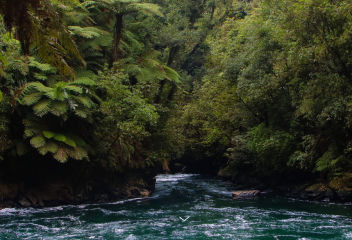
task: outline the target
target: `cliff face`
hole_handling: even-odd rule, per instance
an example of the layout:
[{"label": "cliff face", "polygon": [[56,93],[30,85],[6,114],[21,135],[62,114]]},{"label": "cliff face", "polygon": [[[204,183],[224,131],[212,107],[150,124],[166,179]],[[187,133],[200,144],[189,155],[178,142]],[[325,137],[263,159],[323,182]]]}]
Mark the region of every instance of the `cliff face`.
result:
[{"label": "cliff face", "polygon": [[1,170],[0,193],[0,208],[11,207],[39,207],[72,204],[108,202],[115,201],[123,199],[139,197],[147,197],[154,190],[155,184],[155,172],[147,169],[139,170],[131,170],[121,173],[112,172],[98,167],[91,163],[81,162],[74,162],[64,165],[51,162],[46,164],[28,167],[27,163],[16,169],[2,166]]}]

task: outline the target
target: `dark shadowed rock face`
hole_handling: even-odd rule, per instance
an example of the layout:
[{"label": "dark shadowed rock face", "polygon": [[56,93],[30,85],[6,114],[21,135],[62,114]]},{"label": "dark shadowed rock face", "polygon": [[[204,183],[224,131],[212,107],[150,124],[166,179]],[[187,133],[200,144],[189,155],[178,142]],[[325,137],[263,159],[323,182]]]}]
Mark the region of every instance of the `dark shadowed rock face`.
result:
[{"label": "dark shadowed rock face", "polygon": [[260,195],[260,191],[258,190],[247,190],[243,191],[236,191],[232,193],[233,199],[241,199],[252,198],[256,197]]},{"label": "dark shadowed rock face", "polygon": [[138,183],[131,179],[130,181],[122,182],[117,185],[112,184],[109,189],[99,190],[94,186],[89,184],[85,187],[81,186],[79,187],[70,185],[72,183],[47,183],[37,187],[23,188],[19,191],[16,191],[22,183],[16,184],[0,184],[0,208],[11,207],[41,207],[71,204],[90,203],[97,203],[106,202],[138,197],[148,197],[153,190],[153,186],[148,185],[143,179],[138,179]]},{"label": "dark shadowed rock face", "polygon": [[3,176],[0,180],[0,208],[13,207],[41,207],[73,204],[110,202],[125,199],[139,197],[147,197],[154,191],[155,185],[154,172],[145,169],[119,173],[113,172],[98,168],[82,163],[76,163],[69,165],[56,166],[51,170],[49,167],[47,171],[22,171],[22,176],[8,177],[0,172]]}]

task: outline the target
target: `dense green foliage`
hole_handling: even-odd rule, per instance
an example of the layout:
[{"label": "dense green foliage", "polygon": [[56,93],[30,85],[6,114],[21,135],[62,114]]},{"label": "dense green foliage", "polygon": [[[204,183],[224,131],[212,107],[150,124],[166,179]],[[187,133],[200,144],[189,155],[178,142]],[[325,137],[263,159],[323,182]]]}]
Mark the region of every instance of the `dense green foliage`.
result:
[{"label": "dense green foliage", "polygon": [[[297,174],[330,178],[352,171],[352,56],[352,2],[340,0],[257,0],[253,1],[237,0],[172,0],[162,1],[122,0],[70,1],[62,0],[40,1],[19,1],[1,0],[0,12],[3,17],[0,23],[0,156],[2,160],[48,158],[64,163],[71,160],[87,160],[112,171],[150,168],[165,160],[188,166],[190,170],[219,171],[220,175],[236,177],[244,174],[261,179],[284,179]],[[20,12],[12,11],[15,2]]]},{"label": "dense green foliage", "polygon": [[[74,160],[85,160],[111,171],[124,171],[130,169],[149,168],[162,161],[159,152],[166,152],[158,147],[158,136],[163,136],[162,130],[166,120],[160,117],[169,111],[171,99],[180,83],[180,75],[163,61],[162,52],[154,47],[156,43],[156,33],[151,34],[164,18],[157,4],[141,1],[77,1],[54,0],[50,1],[1,1],[0,39],[1,113],[1,131],[0,156],[3,161],[10,162],[20,158],[35,162],[37,158],[54,159],[62,163]],[[13,12],[14,4],[18,5],[19,12]],[[154,144],[149,142],[152,137]]]},{"label": "dense green foliage", "polygon": [[229,15],[223,23],[207,37],[206,43],[210,49],[206,65],[207,71],[200,86],[195,91],[193,100],[181,109],[182,121],[178,124],[191,143],[187,148],[195,154],[201,154],[198,158],[209,158],[224,167],[219,173],[223,175],[237,176],[242,173],[259,178],[284,179],[297,172],[330,178],[352,170],[351,153],[351,94],[350,90],[352,63],[351,53],[352,41],[351,29],[352,23],[352,4],[347,1],[305,0],[300,1],[294,0],[284,1],[265,0],[249,2],[238,1],[240,8],[244,10],[244,14]]}]

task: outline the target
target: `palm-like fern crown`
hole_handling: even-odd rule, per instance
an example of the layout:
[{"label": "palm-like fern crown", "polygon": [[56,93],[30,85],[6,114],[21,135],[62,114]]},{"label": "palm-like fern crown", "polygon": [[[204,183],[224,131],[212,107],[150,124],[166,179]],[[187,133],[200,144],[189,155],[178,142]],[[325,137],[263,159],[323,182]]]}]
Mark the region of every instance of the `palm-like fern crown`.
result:
[{"label": "palm-like fern crown", "polygon": [[30,144],[35,148],[36,148],[41,155],[51,154],[55,159],[62,163],[66,162],[70,158],[77,160],[88,159],[87,145],[83,139],[76,135],[72,133],[63,133],[50,130],[50,127],[46,121],[39,119],[35,117],[30,117],[23,120],[23,123],[25,127],[24,138],[30,138]]},{"label": "palm-like fern crown", "polygon": [[100,5],[106,8],[111,10],[115,13],[120,14],[127,14],[133,12],[141,12],[147,15],[155,15],[162,16],[159,5],[150,3],[146,3],[140,0],[97,0],[96,2]]},{"label": "palm-like fern crown", "polygon": [[35,115],[42,117],[50,113],[59,117],[66,115],[71,111],[81,118],[87,118],[87,109],[91,108],[94,104],[89,97],[88,93],[89,93],[88,87],[94,86],[95,82],[87,78],[81,78],[69,83],[65,82],[58,82],[52,87],[48,87],[39,82],[32,82],[26,85],[19,96],[18,101],[23,105],[32,106]]},{"label": "palm-like fern crown", "polygon": [[149,51],[140,56],[137,62],[130,58],[124,59],[121,62],[123,68],[126,68],[127,73],[131,76],[135,76],[140,83],[153,82],[157,83],[165,79],[175,84],[180,84],[180,77],[178,73],[173,69],[169,67],[164,63],[162,63],[158,58],[160,53],[157,51]]},{"label": "palm-like fern crown", "polygon": [[32,82],[26,85],[21,92],[18,98],[18,102],[23,105],[32,107],[34,115],[30,115],[23,121],[25,128],[25,138],[30,138],[30,144],[37,149],[40,154],[45,155],[49,153],[56,159],[61,162],[65,162],[70,158],[80,160],[89,157],[86,148],[86,143],[77,135],[72,133],[72,131],[66,132],[60,129],[57,124],[42,118],[45,116],[53,116],[66,121],[70,112],[81,118],[87,118],[89,110],[95,105],[90,98],[89,89],[96,83],[88,78],[83,77],[71,82],[58,82],[50,87],[38,82]]}]

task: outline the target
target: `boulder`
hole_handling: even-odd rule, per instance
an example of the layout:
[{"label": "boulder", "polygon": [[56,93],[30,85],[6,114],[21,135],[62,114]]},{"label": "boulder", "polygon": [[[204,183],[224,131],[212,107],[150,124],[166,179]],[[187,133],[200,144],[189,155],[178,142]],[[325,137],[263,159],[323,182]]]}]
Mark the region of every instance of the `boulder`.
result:
[{"label": "boulder", "polygon": [[310,185],[304,189],[303,189],[299,195],[299,196],[301,199],[312,200],[333,200],[334,196],[334,193],[330,187],[323,183],[315,183],[317,184]]},{"label": "boulder", "polygon": [[240,199],[253,198],[258,196],[259,194],[260,196],[260,191],[258,190],[245,190],[243,191],[236,191],[232,193],[233,199]]},{"label": "boulder", "polygon": [[30,201],[29,201],[25,198],[21,198],[18,202],[20,206],[25,207],[31,207],[32,205]]},{"label": "boulder", "polygon": [[144,197],[145,198],[150,196],[151,194],[151,192],[146,189],[141,189],[140,192],[141,197]]}]

